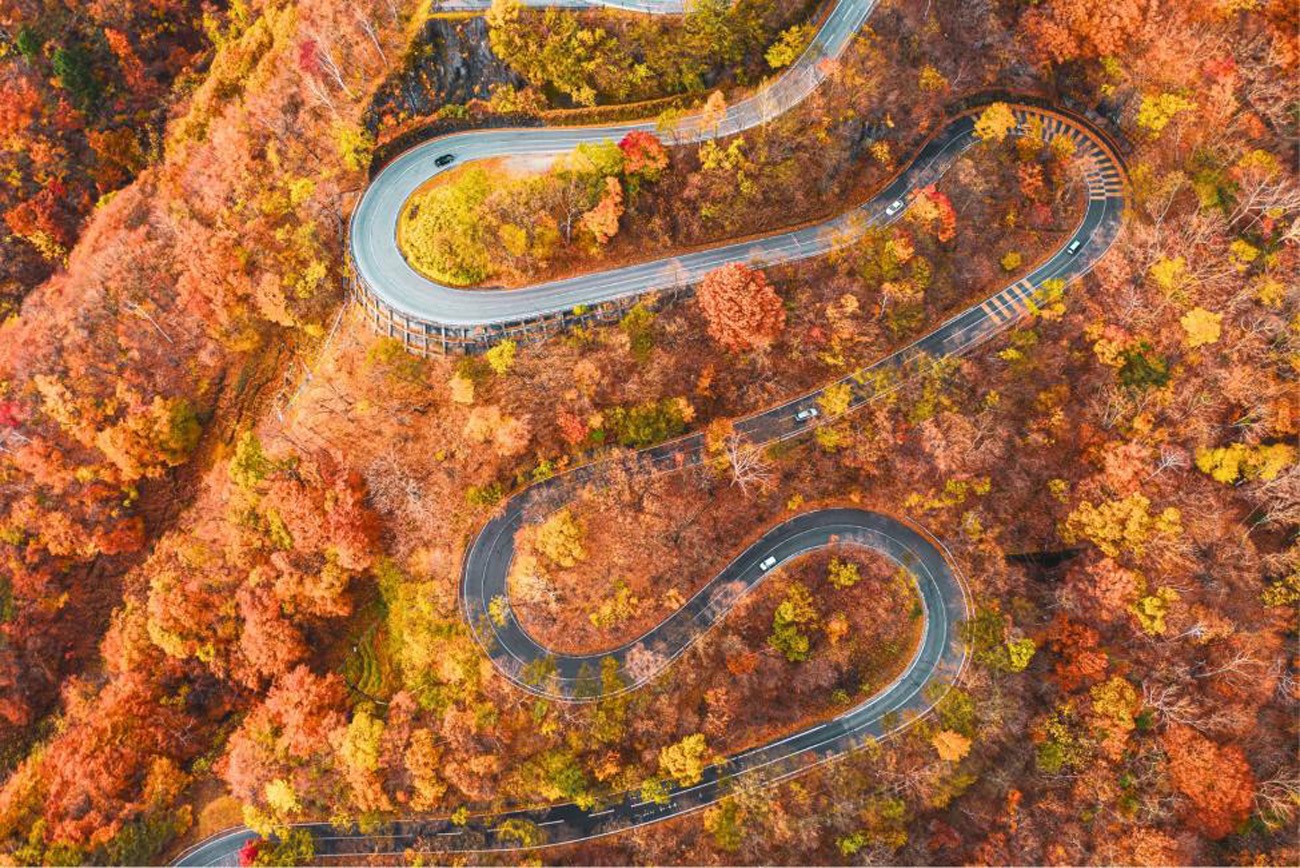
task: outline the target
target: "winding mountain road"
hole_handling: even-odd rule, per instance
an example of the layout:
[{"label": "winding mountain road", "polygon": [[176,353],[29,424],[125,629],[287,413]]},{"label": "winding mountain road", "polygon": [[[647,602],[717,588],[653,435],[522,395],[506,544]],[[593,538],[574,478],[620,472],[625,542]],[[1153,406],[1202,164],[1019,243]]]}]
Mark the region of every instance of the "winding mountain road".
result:
[{"label": "winding mountain road", "polygon": [[[768,786],[896,732],[925,716],[965,668],[966,650],[955,631],[970,609],[967,592],[941,545],[918,528],[882,514],[852,508],[834,508],[801,513],[770,530],[709,582],[685,607],[633,645],[590,658],[553,656],[558,674],[546,686],[520,681],[518,664],[548,657],[550,652],[533,642],[511,617],[499,626],[485,613],[491,595],[503,594],[514,534],[533,498],[556,493],[543,484],[512,500],[505,514],[484,529],[465,567],[466,616],[481,626],[480,640],[488,643],[492,659],[525,689],[578,701],[602,698],[595,676],[602,658],[611,657],[623,666],[634,646],[650,647],[660,656],[658,672],[730,610],[744,594],[784,562],[829,545],[872,548],[911,574],[923,609],[923,635],[905,670],[881,692],[834,718],[710,765],[696,784],[668,787],[663,801],[646,801],[638,791],[622,793],[587,809],[571,803],[472,817],[460,826],[445,818],[395,821],[377,833],[337,829],[326,823],[297,824],[312,833],[319,856],[348,861],[377,856],[400,857],[407,849],[489,852],[519,849],[520,841],[511,831],[522,822],[540,844],[551,845],[592,839],[688,813],[713,804],[744,778]],[[239,849],[256,834],[238,827],[208,839],[185,853],[176,865],[235,865]],[[764,570],[760,564],[770,556],[777,564]],[[623,689],[634,689],[640,682],[627,679]],[[563,487],[577,480],[572,477],[555,483]]]},{"label": "winding mountain road", "polygon": [[[601,660],[615,659],[621,690],[633,690],[660,673],[768,574],[760,565],[771,556],[780,563],[831,543],[869,547],[898,563],[912,575],[924,608],[925,624],[920,644],[902,675],[880,693],[837,717],[716,763],[695,786],[670,788],[665,803],[646,802],[636,793],[623,793],[587,810],[570,803],[472,818],[462,826],[445,819],[395,820],[378,833],[336,829],[325,823],[306,823],[322,859],[356,860],[366,855],[400,855],[409,848],[491,852],[519,848],[518,820],[547,845],[584,840],[681,815],[713,803],[741,777],[772,783],[905,727],[929,710],[965,666],[966,652],[954,629],[970,612],[969,597],[942,544],[912,524],[860,509],[825,509],[800,514],[769,530],[669,618],[636,641],[601,655],[556,655],[533,639],[508,609],[494,621],[488,610],[495,598],[507,599],[506,582],[516,534],[526,518],[562,506],[581,486],[597,482],[604,466],[596,462],[520,491],[480,532],[465,555],[461,593],[463,612],[477,639],[499,670],[523,690],[563,701],[598,699]],[[409,267],[395,245],[397,217],[410,194],[436,172],[436,157],[453,152],[458,162],[498,155],[555,153],[654,126],[642,123],[591,128],[495,130],[451,135],[415,147],[378,174],[352,216],[350,250],[362,291],[397,314],[437,330],[468,335],[507,333],[510,325],[575,307],[634,297],[689,281],[728,261],[776,263],[820,255],[860,234],[865,226],[885,224],[903,215],[885,213],[890,204],[937,180],[976,142],[973,111],[956,115],[927,142],[903,171],[866,204],[822,225],[662,260],[510,291],[459,290],[433,283]],[[1122,163],[1101,134],[1081,117],[1040,105],[1014,104],[1021,133],[1040,123],[1043,137],[1067,136],[1088,195],[1084,215],[1066,243],[1028,275],[936,327],[920,340],[837,382],[851,387],[850,412],[900,384],[931,361],[967,352],[1017,323],[1032,309],[1048,281],[1071,282],[1086,274],[1115,241],[1128,198]],[[803,58],[764,91],[733,106],[715,131],[689,118],[678,128],[678,142],[734,133],[776,116],[799,103],[822,80],[823,59],[838,57],[875,7],[875,0],[839,0]],[[825,387],[736,422],[736,433],[754,449],[836,421],[823,415],[807,425],[794,421],[797,411],[817,405]],[[634,459],[645,473],[699,464],[705,457],[704,435],[697,433],[638,452]],[[233,864],[252,831],[238,827],[218,834],[180,854],[179,865]],[[608,6],[662,13],[681,11],[681,0],[528,0],[529,5]],[[483,9],[485,0],[446,0],[443,9]]]},{"label": "winding mountain road", "polygon": [[[445,136],[416,146],[396,158],[374,178],[352,214],[348,247],[358,288],[408,333],[418,332],[433,346],[484,348],[504,336],[520,333],[534,322],[567,315],[571,310],[690,284],[721,263],[739,260],[786,261],[825,252],[825,245],[816,245],[810,232],[785,234],[754,244],[739,244],[513,290],[457,289],[429,279],[411,267],[396,245],[399,216],[413,193],[435,175],[474,160],[502,156],[562,155],[581,144],[617,140],[636,129],[658,134],[654,120],[587,127],[535,128],[472,131]],[[825,78],[825,60],[839,57],[875,7],[878,0],[841,0],[828,15],[806,52],[780,76],[752,97],[733,103],[718,124],[706,124],[699,115],[682,118],[669,137],[678,144],[738,133],[775,118],[802,102]],[[568,4],[575,6],[607,5],[658,13],[679,12],[681,0]],[[466,0],[443,8],[472,9],[489,5],[478,0]],[[440,167],[435,162],[446,154],[456,161]],[[549,0],[529,0],[529,5],[550,6]]]}]

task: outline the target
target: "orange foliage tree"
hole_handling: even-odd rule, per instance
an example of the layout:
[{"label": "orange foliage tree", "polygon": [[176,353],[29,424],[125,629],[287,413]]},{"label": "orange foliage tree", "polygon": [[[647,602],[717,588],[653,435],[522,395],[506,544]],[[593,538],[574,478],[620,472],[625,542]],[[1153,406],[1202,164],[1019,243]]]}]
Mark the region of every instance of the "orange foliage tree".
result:
[{"label": "orange foliage tree", "polygon": [[735,351],[767,348],[779,336],[785,324],[785,313],[781,300],[768,283],[764,274],[739,263],[732,263],[716,269],[705,276],[698,289],[697,301],[705,316],[710,335],[726,348]]},{"label": "orange foliage tree", "polygon": [[1212,838],[1221,838],[1233,832],[1251,813],[1255,788],[1254,776],[1242,750],[1234,745],[1218,745],[1186,726],[1171,724],[1162,737],[1162,742],[1169,760],[1169,772],[1174,786],[1190,800],[1197,824]]},{"label": "orange foliage tree", "polygon": [[0,142],[6,142],[11,138],[24,132],[35,118],[41,103],[40,95],[35,85],[26,77],[16,77],[6,80],[4,89],[0,89]]},{"label": "orange foliage tree", "polygon": [[1053,649],[1060,656],[1054,669],[1062,690],[1069,691],[1098,682],[1105,674],[1109,663],[1106,653],[1098,647],[1100,638],[1098,632],[1086,624],[1071,621],[1059,615],[1052,627],[1051,642]]},{"label": "orange foliage tree", "polygon": [[1137,33],[1148,11],[1149,0],[1111,0],[1102,4],[1089,0],[1051,0],[1051,2],[1026,14],[1025,27],[1042,53],[1058,62],[1081,58],[1096,58],[1119,53]]},{"label": "orange foliage tree", "polygon": [[347,723],[340,709],[346,706],[346,686],[338,675],[317,676],[304,666],[299,666],[282,676],[271,689],[264,703],[256,708],[231,737],[227,751],[217,767],[233,794],[247,804],[259,804],[265,797],[267,785],[277,778],[289,777],[304,797],[317,786],[327,786],[328,775],[319,774],[332,768],[331,740]]},{"label": "orange foliage tree", "polygon": [[597,205],[581,217],[581,225],[593,235],[598,244],[604,245],[618,233],[619,221],[624,211],[624,197],[622,187],[618,179],[614,177],[606,177],[605,188]]}]

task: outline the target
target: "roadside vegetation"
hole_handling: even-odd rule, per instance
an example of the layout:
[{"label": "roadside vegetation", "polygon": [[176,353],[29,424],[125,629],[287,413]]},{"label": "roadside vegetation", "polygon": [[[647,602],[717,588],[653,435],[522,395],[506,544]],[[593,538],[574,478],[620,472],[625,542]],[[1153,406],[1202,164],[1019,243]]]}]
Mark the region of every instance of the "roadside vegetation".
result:
[{"label": "roadside vegetation", "polygon": [[707,0],[691,3],[686,16],[663,16],[610,9],[541,9],[499,0],[485,16],[468,18],[459,14],[432,15],[412,38],[398,68],[376,88],[365,123],[381,147],[394,143],[400,149],[442,131],[495,123],[590,123],[605,119],[640,119],[663,112],[680,113],[703,104],[711,92],[737,93],[754,87],[792,63],[809,41],[829,1]]},{"label": "roadside vegetation", "polygon": [[526,81],[525,89],[493,93],[493,101],[530,105],[540,101],[578,106],[638,102],[732,84],[751,85],[791,63],[812,38],[814,12],[827,5],[816,0],[735,0],[694,0],[683,17],[655,16],[635,12],[529,9],[515,0],[495,0],[486,16],[492,50]]},{"label": "roadside vegetation", "polygon": [[[954,96],[992,86],[1032,90],[1100,111],[1124,138],[1133,202],[1119,243],[1088,277],[972,356],[938,362],[858,413],[738,466],[727,457],[728,421],[848,373],[1001,287],[1058,244],[1082,206],[1066,158],[1010,137],[978,147],[899,224],[822,261],[721,274],[698,300],[635,306],[618,324],[574,330],[535,347],[503,343],[484,358],[420,360],[343,314],[342,202],[365,184],[373,94],[400,71],[426,10],[403,3],[280,0],[212,11],[213,57],[164,129],[162,153],[92,212],[61,267],[0,328],[0,846],[19,864],[152,863],[237,815],[270,837],[246,856],[279,865],[312,858],[290,821],[326,818],[367,827],[410,813],[453,814],[553,799],[592,801],[628,785],[653,798],[666,778],[688,779],[713,757],[845,707],[907,658],[911,600],[884,565],[840,550],[780,570],[686,660],[645,689],[580,707],[532,700],[496,673],[468,632],[456,600],[463,545],[509,492],[586,459],[708,430],[722,460],[710,473],[650,482],[631,474],[572,504],[548,576],[568,613],[529,612],[538,628],[591,648],[636,630],[774,520],[814,504],[848,502],[909,517],[941,537],[972,589],[971,666],[930,717],[892,739],[768,789],[737,788],[719,805],[659,826],[545,853],[545,860],[585,863],[1295,864],[1297,700],[1294,645],[1300,596],[1297,221],[1294,12],[1290,3],[884,2],[826,87],[793,115],[721,150],[713,170],[673,152],[660,178],[630,196],[600,262],[613,264],[656,235],[694,244],[767,229],[832,206],[906,158]],[[29,80],[56,113],[67,95],[49,78],[57,27],[39,54],[0,57],[3,81]],[[681,527],[681,551],[648,550],[682,569],[675,577],[633,568],[651,530]],[[14,44],[21,4],[0,5],[0,43]],[[831,389],[821,410],[832,417],[848,398]],[[502,281],[531,271],[490,261]]]}]

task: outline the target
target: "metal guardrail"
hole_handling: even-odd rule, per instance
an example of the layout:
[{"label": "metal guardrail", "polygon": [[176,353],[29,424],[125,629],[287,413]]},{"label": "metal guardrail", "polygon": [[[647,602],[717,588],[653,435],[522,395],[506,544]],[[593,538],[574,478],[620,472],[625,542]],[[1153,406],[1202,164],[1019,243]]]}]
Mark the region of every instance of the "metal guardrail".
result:
[{"label": "metal guardrail", "polygon": [[669,291],[655,290],[642,294],[624,296],[595,305],[503,323],[468,326],[453,326],[411,316],[390,306],[359,279],[351,278],[352,295],[362,309],[365,319],[376,333],[399,340],[410,353],[424,357],[481,354],[501,341],[512,340],[520,344],[536,343],[572,329],[617,321],[638,303],[657,304],[689,293],[690,287]]}]

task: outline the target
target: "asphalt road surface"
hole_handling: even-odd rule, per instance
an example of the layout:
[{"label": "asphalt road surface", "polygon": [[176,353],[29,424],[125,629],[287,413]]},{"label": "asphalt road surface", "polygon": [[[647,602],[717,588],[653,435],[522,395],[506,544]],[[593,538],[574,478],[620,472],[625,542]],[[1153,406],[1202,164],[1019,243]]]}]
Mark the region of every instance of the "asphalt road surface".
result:
[{"label": "asphalt road surface", "polygon": [[[696,786],[671,788],[665,803],[644,802],[637,793],[625,793],[588,810],[569,804],[475,817],[460,827],[445,819],[401,819],[372,834],[309,823],[320,858],[333,860],[420,850],[493,851],[519,848],[508,821],[523,821],[546,845],[590,839],[687,813],[713,803],[742,777],[771,783],[848,752],[929,712],[947,684],[959,677],[967,657],[954,629],[970,610],[967,595],[940,543],[913,526],[884,515],[855,509],[818,510],[793,517],[750,546],[679,610],[643,637],[603,655],[555,655],[528,635],[507,607],[501,624],[487,614],[493,598],[506,597],[506,576],[521,523],[563,505],[580,486],[597,482],[607,466],[597,461],[531,487],[512,497],[476,537],[466,555],[461,596],[464,616],[497,668],[523,690],[566,702],[600,698],[599,667],[605,657],[616,661],[621,690],[632,690],[660,674],[770,572],[759,567],[770,556],[780,563],[833,542],[868,547],[895,561],[912,575],[925,608],[923,639],[904,673],[888,688],[838,717],[721,761]],[[616,138],[647,123],[597,128],[500,130],[459,134],[425,143],[402,155],[377,176],[352,217],[352,253],[362,280],[391,306],[436,323],[470,325],[502,322],[670,287],[729,261],[772,263],[820,255],[867,225],[897,221],[904,212],[886,215],[887,207],[941,177],[976,140],[973,113],[956,116],[931,138],[901,173],[869,203],[823,225],[616,270],[511,291],[455,290],[429,281],[408,267],[395,245],[396,217],[411,192],[438,171],[432,161],[445,152],[466,160],[506,154],[558,153],[584,142]],[[1027,276],[948,320],[914,343],[839,381],[852,389],[850,412],[896,387],[933,360],[967,352],[1015,324],[1042,301],[1048,281],[1071,282],[1086,274],[1115,241],[1128,197],[1121,163],[1100,134],[1079,117],[1035,106],[1015,105],[1022,131],[1032,119],[1042,122],[1044,138],[1064,135],[1072,141],[1088,199],[1084,215],[1067,242]],[[774,117],[800,102],[820,81],[819,60],[838,55],[874,8],[875,0],[840,0],[804,57],[762,94],[734,105],[715,132],[689,119],[679,130],[679,141],[731,134]],[[835,422],[824,415],[800,424],[794,414],[817,405],[825,386],[735,423],[737,434],[753,449]],[[703,436],[695,433],[629,457],[644,472],[674,470],[703,460]],[[252,831],[239,827],[217,834],[181,854],[180,865],[233,864]],[[603,4],[659,12],[679,10],[678,1],[612,0]],[[449,0],[443,8],[483,8],[482,0]],[[556,5],[587,6],[582,0],[562,0]]]}]

